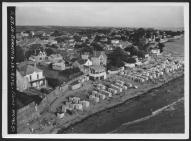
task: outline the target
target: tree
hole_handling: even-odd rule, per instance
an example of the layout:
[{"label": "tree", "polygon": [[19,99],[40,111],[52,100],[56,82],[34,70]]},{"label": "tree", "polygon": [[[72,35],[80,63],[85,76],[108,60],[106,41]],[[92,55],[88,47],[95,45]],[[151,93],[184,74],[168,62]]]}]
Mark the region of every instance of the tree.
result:
[{"label": "tree", "polygon": [[144,58],[145,56],[145,52],[141,50],[140,49],[137,53],[137,56],[141,58]]},{"label": "tree", "polygon": [[54,53],[53,49],[49,48],[46,48],[45,51],[47,55],[48,56],[49,56]]},{"label": "tree", "polygon": [[53,89],[60,85],[62,83],[57,79],[51,78],[47,78],[48,85],[52,87]]},{"label": "tree", "polygon": [[20,62],[24,61],[25,57],[24,54],[24,50],[19,46],[17,46],[16,49],[16,62]]},{"label": "tree", "polygon": [[159,43],[158,46],[160,50],[160,52],[163,52],[163,47],[164,49],[165,45],[164,43]]},{"label": "tree", "polygon": [[30,49],[35,50],[39,50],[43,49],[41,45],[42,44],[32,44],[30,47]]},{"label": "tree", "polygon": [[112,53],[108,55],[108,60],[109,58],[110,62],[108,65],[108,68],[112,68],[112,66],[115,67],[119,68],[120,67],[124,66],[124,64],[123,60],[126,54],[125,53],[121,48],[116,48],[115,51],[114,49]]},{"label": "tree", "polygon": [[129,58],[125,61],[128,63],[136,63],[136,62],[135,58],[130,57],[131,58]]},{"label": "tree", "polygon": [[33,51],[30,49],[26,51],[25,54],[25,59],[28,59],[32,54],[33,56]]},{"label": "tree", "polygon": [[104,48],[102,44],[100,43],[96,43],[93,45],[93,49],[97,51],[104,51]]}]

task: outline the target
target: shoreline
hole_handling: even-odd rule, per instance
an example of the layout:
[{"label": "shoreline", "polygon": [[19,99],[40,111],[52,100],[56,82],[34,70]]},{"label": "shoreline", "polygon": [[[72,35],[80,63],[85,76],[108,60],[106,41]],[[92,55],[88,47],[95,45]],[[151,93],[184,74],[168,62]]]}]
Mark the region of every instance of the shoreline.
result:
[{"label": "shoreline", "polygon": [[73,126],[74,126],[79,123],[81,123],[91,117],[96,115],[100,113],[114,108],[124,104],[125,103],[131,100],[138,98],[147,94],[171,82],[172,81],[173,81],[182,77],[184,77],[184,74],[176,74],[179,76],[172,76],[169,78],[166,79],[168,80],[164,83],[159,82],[159,83],[154,86],[151,87],[146,90],[135,92],[135,94],[133,96],[129,97],[122,97],[125,98],[121,100],[111,104],[107,107],[103,107],[102,109],[99,109],[89,114],[84,116],[85,117],[79,117],[77,120],[76,118],[70,121],[69,121],[68,125],[63,126],[59,128],[54,129],[52,133],[61,134],[65,131]]},{"label": "shoreline", "polygon": [[179,98],[178,100],[167,105],[162,107],[161,108],[154,111],[149,115],[143,117],[139,119],[125,123],[124,122],[121,126],[114,130],[108,133],[117,133],[117,132],[120,128],[124,126],[128,126],[142,122],[150,119],[151,118],[152,118],[160,114],[166,110],[167,109],[177,104],[178,103],[182,102],[183,100],[184,102],[184,97]]}]

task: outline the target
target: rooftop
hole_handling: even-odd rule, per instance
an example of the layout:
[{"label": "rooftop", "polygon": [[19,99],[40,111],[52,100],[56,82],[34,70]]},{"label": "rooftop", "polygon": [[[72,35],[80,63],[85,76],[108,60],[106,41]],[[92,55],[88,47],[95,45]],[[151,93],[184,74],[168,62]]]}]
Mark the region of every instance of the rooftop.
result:
[{"label": "rooftop", "polygon": [[100,65],[94,65],[90,67],[92,69],[96,71],[97,72],[101,72],[105,71],[105,67],[104,67]]},{"label": "rooftop", "polygon": [[18,71],[22,74],[21,75],[25,76],[29,74],[32,74],[34,72],[42,72],[42,70],[32,65],[26,64],[19,64],[17,67]]}]

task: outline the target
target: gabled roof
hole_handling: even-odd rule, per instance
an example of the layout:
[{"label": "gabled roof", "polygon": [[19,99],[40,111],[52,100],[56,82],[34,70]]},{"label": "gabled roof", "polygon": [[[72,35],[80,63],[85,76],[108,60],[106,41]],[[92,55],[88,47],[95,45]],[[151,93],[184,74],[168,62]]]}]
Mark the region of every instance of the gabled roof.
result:
[{"label": "gabled roof", "polygon": [[34,66],[30,65],[22,65],[24,66],[19,66],[17,67],[18,71],[22,74],[21,75],[25,76],[29,74],[32,74],[34,72],[42,72],[42,70]]},{"label": "gabled roof", "polygon": [[63,56],[59,54],[58,54],[52,54],[48,57],[55,58],[59,58]]},{"label": "gabled roof", "polygon": [[87,61],[87,60],[82,59],[78,59],[77,62],[81,65],[85,64]]},{"label": "gabled roof", "polygon": [[95,70],[97,72],[101,72],[105,71],[105,67],[104,67],[100,65],[95,65],[91,66],[91,69]]},{"label": "gabled roof", "polygon": [[97,58],[101,56],[102,54],[105,58],[106,56],[106,55],[104,51],[95,51],[94,50],[93,55],[92,57],[96,57]]}]

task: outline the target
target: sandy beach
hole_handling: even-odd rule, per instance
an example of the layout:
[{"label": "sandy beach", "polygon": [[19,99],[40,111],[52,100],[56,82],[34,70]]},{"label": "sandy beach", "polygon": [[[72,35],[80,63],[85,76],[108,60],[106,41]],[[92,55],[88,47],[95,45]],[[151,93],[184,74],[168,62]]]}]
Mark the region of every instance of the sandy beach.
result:
[{"label": "sandy beach", "polygon": [[68,128],[61,131],[60,129],[59,133],[107,133],[112,131],[121,126],[121,124],[141,118],[147,115],[151,114],[151,112],[171,103],[184,96],[184,77],[182,76],[169,82],[158,88],[152,90],[148,93],[137,97],[127,101],[124,103],[115,107],[98,113]]}]

